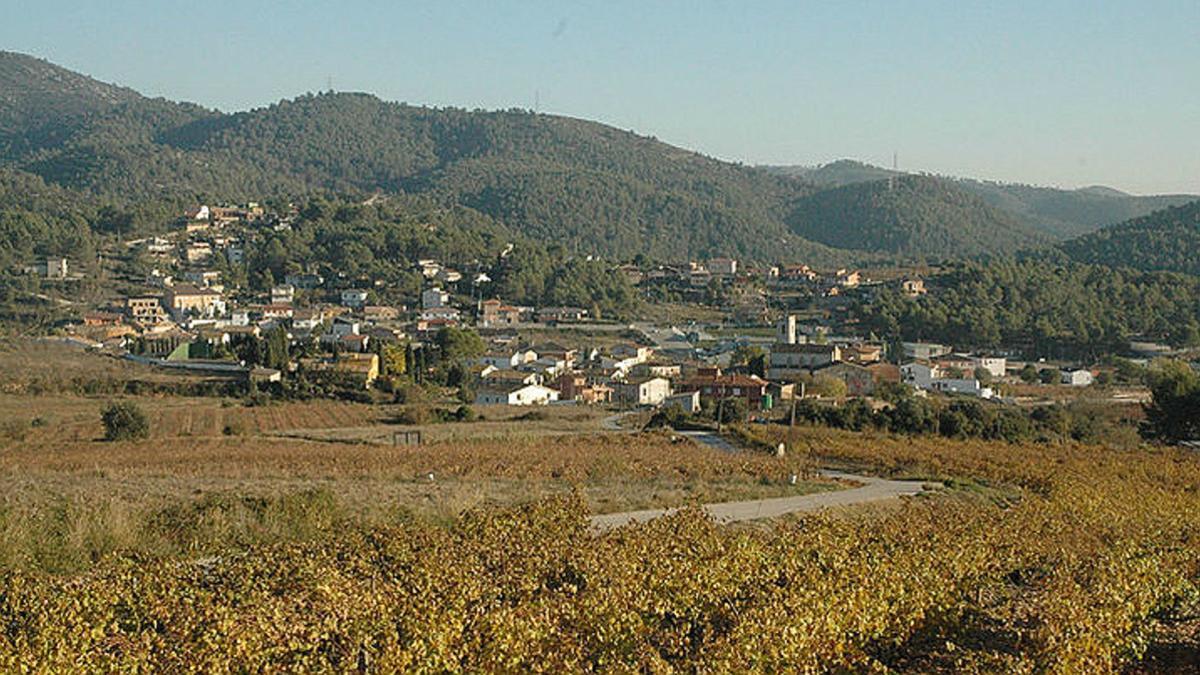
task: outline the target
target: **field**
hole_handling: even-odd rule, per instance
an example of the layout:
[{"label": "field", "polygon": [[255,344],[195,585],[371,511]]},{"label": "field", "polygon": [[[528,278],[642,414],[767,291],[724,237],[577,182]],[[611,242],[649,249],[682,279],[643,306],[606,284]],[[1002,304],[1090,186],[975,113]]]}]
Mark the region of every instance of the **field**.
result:
[{"label": "field", "polygon": [[[399,407],[332,402],[278,403],[254,408],[217,397],[82,395],[67,383],[0,397],[0,672],[433,671],[995,672],[1010,673],[1198,672],[1200,641],[1200,460],[1194,453],[1142,445],[1016,444],[762,425],[735,431],[748,448],[787,444],[782,459],[758,451],[724,454],[664,433],[614,431],[609,413],[556,407],[538,411],[483,410],[485,421],[425,426],[426,443],[411,447],[387,442]],[[597,533],[587,523],[593,513],[793,494],[839,487],[813,477],[817,466],[943,482],[949,489],[901,502],[719,527],[692,508],[647,524]],[[135,401],[151,418],[150,439],[118,443],[100,441],[99,410],[116,397]]]},{"label": "field", "polygon": [[[470,509],[502,507],[574,493],[595,513],[804,493],[837,487],[832,482],[808,478],[791,486],[790,475],[810,476],[812,467],[799,457],[782,464],[760,456],[735,457],[660,434],[630,434],[602,430],[602,412],[559,407],[533,411],[484,408],[486,421],[413,427],[388,424],[397,407],[335,402],[283,403],[251,408],[212,398],[126,397],[144,409],[152,423],[149,440],[120,443],[103,443],[99,412],[112,397],[0,395],[0,414],[10,423],[0,441],[0,567],[63,572],[81,571],[110,555],[134,553],[167,556],[207,554],[267,542],[327,537],[340,530],[418,521],[446,524]],[[425,432],[425,444],[413,447],[391,445],[391,431],[416,429]]]}]

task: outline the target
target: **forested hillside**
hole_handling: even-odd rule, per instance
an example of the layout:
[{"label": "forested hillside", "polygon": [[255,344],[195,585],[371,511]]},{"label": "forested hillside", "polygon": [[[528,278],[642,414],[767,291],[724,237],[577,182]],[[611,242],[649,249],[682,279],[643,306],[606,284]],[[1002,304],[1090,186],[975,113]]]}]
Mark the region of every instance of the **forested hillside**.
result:
[{"label": "forested hillside", "polygon": [[1183,206],[1168,208],[1134,220],[1063,243],[1059,248],[1076,261],[1118,266],[1127,266],[1143,270],[1165,270],[1200,275],[1200,201],[1195,201]]},{"label": "forested hillside", "polygon": [[789,219],[795,234],[833,247],[939,259],[967,257],[982,254],[1014,251],[1044,243],[1044,237],[1005,213],[989,206],[980,199],[942,180],[918,176],[903,176],[891,180],[849,185],[820,192],[800,201]]},{"label": "forested hillside", "polygon": [[791,203],[812,190],[806,183],[719,161],[628,132],[587,121],[520,111],[488,112],[428,108],[385,102],[366,94],[309,95],[253,111],[227,115],[184,104],[145,98],[130,90],[107,85],[24,55],[0,53],[0,121],[0,163],[39,175],[48,182],[88,192],[99,200],[248,200],[280,195],[301,196],[318,192],[363,193],[378,191],[427,194],[448,206],[462,204],[501,221],[513,231],[588,252],[624,257],[640,253],[671,259],[721,254],[764,259],[801,259],[825,264],[847,260],[847,255],[800,239],[789,232],[782,221]]},{"label": "forested hillside", "polygon": [[[1138,196],[1099,186],[1069,190],[1012,183],[943,177],[958,187],[975,194],[992,206],[1003,210],[1029,226],[1055,239],[1064,239],[1081,235],[1171,206],[1184,204],[1197,198],[1193,195],[1168,195]],[[766,168],[774,173],[795,177],[826,187],[838,187],[882,180],[892,176],[910,175],[852,160],[840,160],[816,167],[790,166]]]},{"label": "forested hillside", "polygon": [[1056,357],[1089,360],[1124,348],[1132,336],[1146,336],[1176,345],[1200,346],[1200,278],[1180,274],[1114,269],[1102,266],[1071,263],[1060,264],[1032,258],[1024,260],[996,259],[983,263],[969,262],[955,265],[928,280],[933,292],[914,300],[897,291],[881,291],[855,310],[865,326],[878,335],[915,340],[944,341],[960,349],[993,349],[1018,346],[1034,357]]},{"label": "forested hillside", "polygon": [[114,228],[138,227],[145,213],[173,212],[186,203],[308,198],[332,192],[352,197],[375,193],[422,195],[447,208],[465,207],[490,218],[509,232],[575,251],[625,259],[638,254],[665,261],[723,255],[762,261],[801,261],[819,265],[846,264],[876,256],[942,258],[1011,251],[1100,226],[1116,213],[1121,216],[1174,198],[1136,198],[1099,189],[1069,192],[910,176],[897,179],[894,190],[866,181],[891,172],[855,162],[839,162],[814,170],[767,170],[723,162],[626,131],[583,120],[517,110],[489,112],[388,103],[368,94],[307,95],[248,112],[226,114],[189,104],[147,98],[130,89],[107,84],[25,55],[0,51],[0,167],[38,176],[47,183],[77,191],[94,212],[115,208]]}]

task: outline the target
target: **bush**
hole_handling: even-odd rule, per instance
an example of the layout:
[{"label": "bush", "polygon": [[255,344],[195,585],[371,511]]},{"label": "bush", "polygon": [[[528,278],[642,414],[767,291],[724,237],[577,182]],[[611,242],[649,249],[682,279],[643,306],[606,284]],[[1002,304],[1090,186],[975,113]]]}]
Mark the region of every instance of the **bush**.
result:
[{"label": "bush", "polygon": [[149,437],[149,423],[143,411],[136,404],[129,402],[112,403],[103,411],[101,416],[105,429],[105,439],[109,441],[117,441],[141,439]]}]

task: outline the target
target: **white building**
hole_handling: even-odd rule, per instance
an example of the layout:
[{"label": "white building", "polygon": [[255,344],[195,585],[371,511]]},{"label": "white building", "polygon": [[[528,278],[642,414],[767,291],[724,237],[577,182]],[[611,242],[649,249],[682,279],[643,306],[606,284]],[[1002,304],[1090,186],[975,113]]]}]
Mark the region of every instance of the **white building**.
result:
[{"label": "white building", "polygon": [[424,290],[422,297],[422,309],[436,309],[448,307],[449,303],[449,293],[438,287],[434,287]]},{"label": "white building", "polygon": [[635,378],[622,382],[613,382],[614,398],[620,402],[629,405],[655,406],[660,404],[671,395],[671,384],[669,380],[659,377],[647,377],[645,378]]},{"label": "white building", "polygon": [[943,393],[949,393],[964,394],[986,399],[992,398],[994,393],[991,388],[981,386],[978,380],[972,378],[968,379],[945,379],[934,379],[928,389]]},{"label": "white building", "polygon": [[368,296],[368,291],[359,289],[346,289],[341,292],[341,305],[353,308],[360,308],[366,303]]},{"label": "white building", "polygon": [[905,358],[926,360],[951,353],[952,349],[948,346],[935,343],[903,342],[902,347]]},{"label": "white building", "polygon": [[500,352],[496,351],[488,352],[478,359],[479,365],[490,365],[500,369],[514,369],[521,365],[535,361],[539,356],[534,350],[518,349],[517,350]]},{"label": "white building", "polygon": [[1074,370],[1064,370],[1061,374],[1061,383],[1071,386],[1089,386],[1093,384],[1094,380],[1094,376],[1089,370],[1083,369],[1076,369]]},{"label": "white building", "polygon": [[475,400],[476,405],[503,405],[518,406],[545,405],[558,400],[559,396],[559,391],[537,384],[519,384],[508,387],[493,389],[480,389]]},{"label": "white building", "polygon": [[271,290],[271,304],[292,304],[294,300],[295,287],[289,284],[275,285]]},{"label": "white building", "polygon": [[1007,362],[1006,357],[971,356],[976,368],[981,368],[987,371],[994,377],[1003,377],[1006,373]]},{"label": "white building", "polygon": [[932,382],[935,378],[936,372],[935,368],[929,364],[918,362],[912,362],[901,365],[900,369],[902,382],[909,384],[919,389],[931,389]]}]

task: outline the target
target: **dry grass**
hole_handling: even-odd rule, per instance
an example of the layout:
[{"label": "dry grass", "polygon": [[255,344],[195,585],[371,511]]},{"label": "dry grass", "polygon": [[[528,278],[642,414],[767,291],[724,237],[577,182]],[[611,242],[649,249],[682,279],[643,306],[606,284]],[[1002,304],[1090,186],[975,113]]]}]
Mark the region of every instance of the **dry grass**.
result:
[{"label": "dry grass", "polygon": [[[332,402],[292,403],[255,408],[222,405],[220,399],[136,398],[151,419],[152,434],[148,440],[124,443],[100,443],[99,411],[108,399],[65,396],[0,396],[0,415],[18,420],[23,432],[0,441],[0,565],[73,571],[117,550],[170,555],[192,554],[265,541],[329,534],[350,526],[390,524],[413,517],[447,523],[470,508],[516,504],[576,490],[596,513],[801,493],[835,486],[816,479],[789,486],[790,473],[808,476],[810,465],[798,456],[781,460],[757,455],[729,455],[660,434],[566,434],[572,429],[597,428],[603,412],[572,408],[546,409],[544,419],[520,419],[526,411],[493,411],[494,421],[431,426],[427,444],[418,447],[282,438],[270,434],[307,427],[342,434],[354,429],[397,429],[382,422],[395,412],[391,407]],[[242,435],[224,435],[226,426],[238,426]],[[46,421],[41,427],[28,424],[35,417]]]}]

